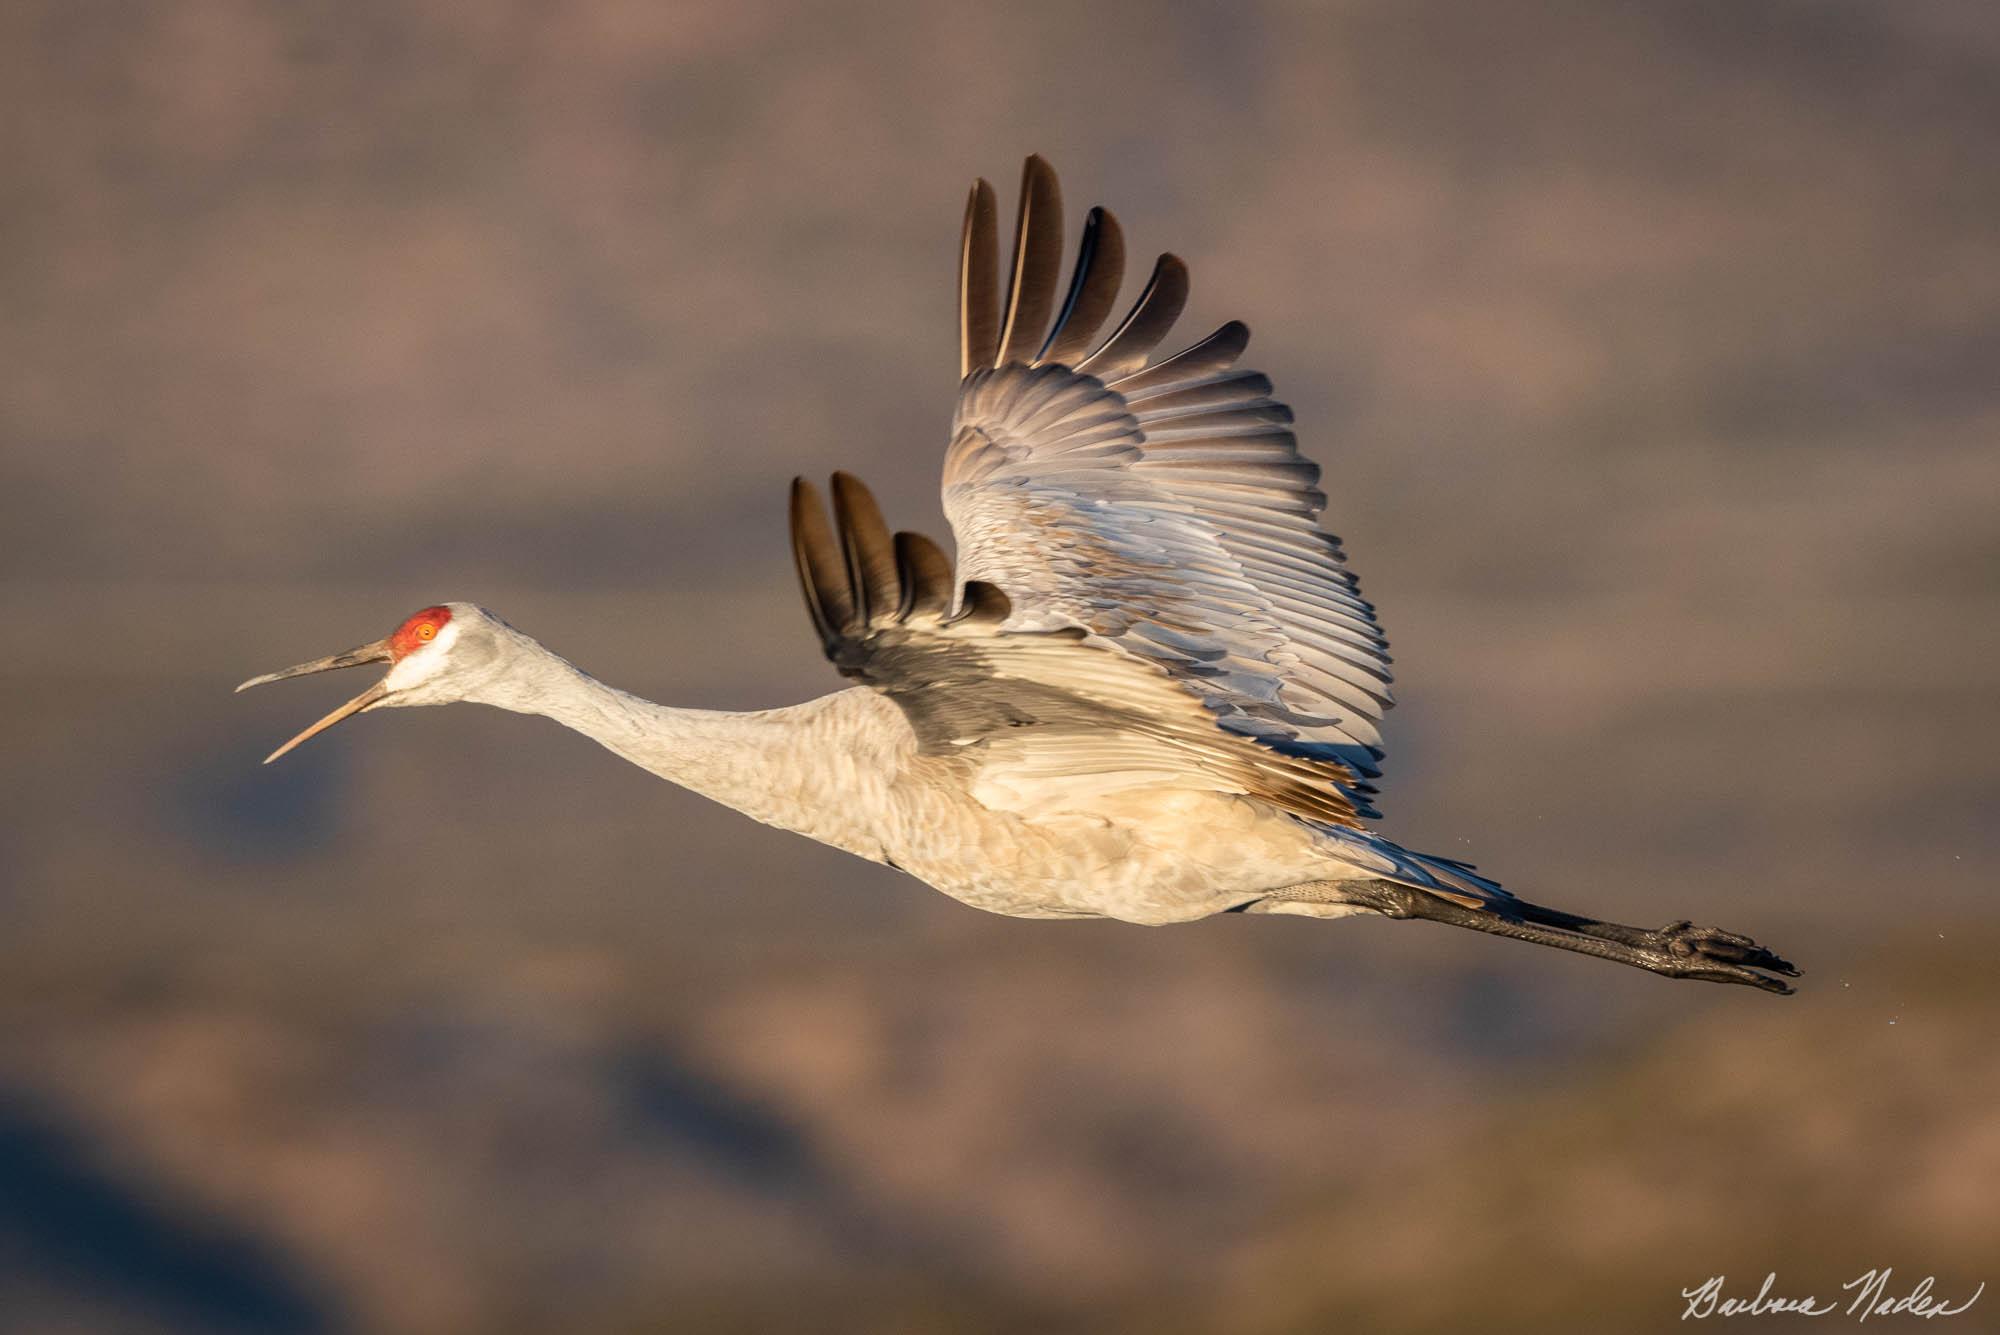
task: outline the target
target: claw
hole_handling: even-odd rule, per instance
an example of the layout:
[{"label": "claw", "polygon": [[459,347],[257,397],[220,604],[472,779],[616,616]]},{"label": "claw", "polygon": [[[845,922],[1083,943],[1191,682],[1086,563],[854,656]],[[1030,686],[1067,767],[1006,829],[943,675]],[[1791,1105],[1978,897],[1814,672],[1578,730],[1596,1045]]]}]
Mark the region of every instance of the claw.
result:
[{"label": "claw", "polygon": [[1776,979],[1745,969],[1732,969],[1727,978],[1719,978],[1715,981],[1727,981],[1747,984],[1777,995],[1791,995],[1796,991],[1793,987]]},{"label": "claw", "polygon": [[1688,961],[1694,966],[1686,969],[1684,976],[1750,985],[1781,995],[1790,995],[1795,989],[1755,970],[1791,977],[1800,977],[1800,971],[1788,961],[1747,937],[1709,927],[1696,927],[1684,920],[1662,927],[1660,934],[1668,950],[1675,956]]}]

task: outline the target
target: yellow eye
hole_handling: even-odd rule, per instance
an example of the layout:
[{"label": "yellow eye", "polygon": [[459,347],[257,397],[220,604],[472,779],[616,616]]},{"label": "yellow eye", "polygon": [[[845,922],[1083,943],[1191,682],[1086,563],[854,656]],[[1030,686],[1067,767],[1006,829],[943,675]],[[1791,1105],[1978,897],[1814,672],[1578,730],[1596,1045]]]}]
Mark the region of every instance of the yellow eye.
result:
[{"label": "yellow eye", "polygon": [[428,641],[433,639],[435,635],[435,627],[429,623],[424,623],[417,628],[416,633],[420,640]]}]

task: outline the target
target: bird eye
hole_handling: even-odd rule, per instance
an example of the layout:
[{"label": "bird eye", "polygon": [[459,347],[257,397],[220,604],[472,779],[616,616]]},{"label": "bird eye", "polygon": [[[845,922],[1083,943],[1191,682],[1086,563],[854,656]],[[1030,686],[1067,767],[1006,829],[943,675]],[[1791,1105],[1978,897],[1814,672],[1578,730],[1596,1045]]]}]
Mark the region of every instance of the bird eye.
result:
[{"label": "bird eye", "polygon": [[429,641],[435,637],[435,627],[429,623],[424,623],[417,628],[416,635],[420,640]]}]

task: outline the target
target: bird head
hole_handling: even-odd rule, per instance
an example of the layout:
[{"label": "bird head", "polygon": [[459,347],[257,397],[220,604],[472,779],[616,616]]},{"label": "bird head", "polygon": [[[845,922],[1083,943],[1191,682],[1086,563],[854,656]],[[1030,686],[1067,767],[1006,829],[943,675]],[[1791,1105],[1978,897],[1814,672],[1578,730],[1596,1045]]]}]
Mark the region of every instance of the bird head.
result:
[{"label": "bird head", "polygon": [[388,674],[358,695],[308,727],[265,758],[267,764],[345,719],[379,707],[443,704],[468,698],[475,687],[492,674],[497,657],[499,623],[482,609],[469,603],[451,602],[421,609],[382,639],[340,653],[249,679],[235,689],[239,692],[265,683],[343,668],[379,663],[390,664]]}]

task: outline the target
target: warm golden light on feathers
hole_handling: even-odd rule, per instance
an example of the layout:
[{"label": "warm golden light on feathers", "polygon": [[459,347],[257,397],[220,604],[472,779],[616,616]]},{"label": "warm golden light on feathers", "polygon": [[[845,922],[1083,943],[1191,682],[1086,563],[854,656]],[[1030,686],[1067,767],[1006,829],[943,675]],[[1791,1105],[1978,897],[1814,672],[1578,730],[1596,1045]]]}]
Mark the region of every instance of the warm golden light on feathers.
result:
[{"label": "warm golden light on feathers", "polygon": [[997,200],[982,180],[966,201],[958,270],[959,387],[941,480],[957,561],[926,537],[889,529],[866,487],[844,472],[832,477],[831,514],[811,484],[794,482],[790,535],[809,616],[826,655],[857,687],[787,708],[738,713],[663,707],[604,685],[484,610],[463,602],[422,609],[384,640],[245,684],[388,660],[389,674],[273,754],[374,707],[469,701],[554,718],[656,774],[773,824],[905,871],[972,906],[1019,917],[1105,917],[1156,925],[1236,911],[1328,918],[1363,913],[1446,922],[1684,977],[1784,991],[1793,966],[1745,938],[1683,923],[1650,932],[1532,905],[1459,861],[1406,849],[1368,829],[1391,694],[1387,642],[1337,539],[1319,526],[1327,498],[1268,376],[1238,366],[1249,330],[1234,320],[1172,355],[1158,355],[1189,296],[1188,266],[1165,253],[1122,318],[1113,321],[1126,251],[1122,229],[1106,210],[1090,212],[1064,289],[1062,195],[1048,163],[1028,158],[1003,283]]}]

